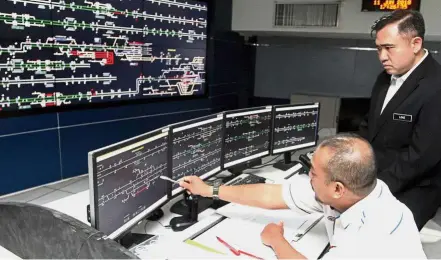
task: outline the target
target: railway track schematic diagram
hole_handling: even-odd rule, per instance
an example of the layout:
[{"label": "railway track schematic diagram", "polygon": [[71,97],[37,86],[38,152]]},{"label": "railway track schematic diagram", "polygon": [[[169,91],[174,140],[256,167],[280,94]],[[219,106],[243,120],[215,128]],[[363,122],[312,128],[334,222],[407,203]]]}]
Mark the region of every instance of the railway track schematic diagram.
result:
[{"label": "railway track schematic diagram", "polygon": [[[102,216],[115,215],[115,219],[106,219],[100,223],[100,228],[110,233],[114,230],[106,230],[112,226],[120,226],[128,221],[146,209],[145,205],[149,205],[166,195],[165,185],[158,177],[162,175],[167,175],[167,150],[168,138],[167,133],[163,133],[146,137],[138,142],[98,157],[96,166],[97,172],[96,182],[97,186],[96,194],[98,199],[97,204],[99,212]],[[116,216],[114,212],[118,212]]]},{"label": "railway track schematic diagram", "polygon": [[12,111],[16,110],[140,99],[150,99],[160,97],[204,95],[205,90],[205,65],[207,30],[207,6],[204,2],[185,0],[104,0],[98,1],[76,0],[3,0],[0,9],[0,82],[0,111]]},{"label": "railway track schematic diagram", "polygon": [[319,110],[319,104],[312,104],[314,105],[297,106],[277,108],[275,110],[274,124],[273,145],[274,152],[281,152],[291,150],[297,147],[301,148],[306,145],[315,144],[318,130]]},{"label": "railway track schematic diagram", "polygon": [[[172,161],[173,165],[172,172],[172,178],[175,180],[179,180],[185,176],[194,175],[202,177],[206,174],[210,175],[214,172],[220,171],[221,162],[222,134],[223,127],[222,122],[222,115],[195,122],[191,124],[178,127],[173,129],[172,140]],[[174,189],[179,186],[173,185]]]},{"label": "railway track schematic diagram", "polygon": [[270,133],[271,125],[271,108],[266,108],[268,109],[233,114],[229,114],[226,116],[225,131],[225,150],[224,155],[225,167],[228,167],[244,161],[251,156],[259,157],[260,156],[267,155],[269,150]]}]

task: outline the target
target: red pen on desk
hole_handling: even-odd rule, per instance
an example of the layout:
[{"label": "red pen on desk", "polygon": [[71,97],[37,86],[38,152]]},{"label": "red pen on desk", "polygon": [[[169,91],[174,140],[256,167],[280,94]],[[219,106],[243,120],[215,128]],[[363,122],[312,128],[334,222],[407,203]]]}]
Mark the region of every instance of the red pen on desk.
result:
[{"label": "red pen on desk", "polygon": [[263,260],[263,258],[258,257],[249,253],[245,252],[241,250],[236,249],[230,245],[222,239],[220,237],[216,236],[217,240],[228,248],[233,254],[237,256],[242,255],[240,254],[246,255],[250,257]]}]

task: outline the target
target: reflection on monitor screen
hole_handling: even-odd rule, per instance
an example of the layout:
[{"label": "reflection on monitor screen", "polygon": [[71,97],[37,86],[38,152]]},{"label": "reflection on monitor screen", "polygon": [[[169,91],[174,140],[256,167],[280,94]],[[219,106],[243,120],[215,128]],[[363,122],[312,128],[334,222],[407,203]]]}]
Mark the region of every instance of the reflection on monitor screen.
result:
[{"label": "reflection on monitor screen", "polygon": [[272,148],[273,154],[277,154],[303,148],[314,146],[316,145],[318,129],[319,111],[319,103],[303,105],[296,105],[276,106],[274,109],[274,126],[272,142],[273,144]]},{"label": "reflection on monitor screen", "polygon": [[92,182],[91,189],[91,210],[92,226],[106,234],[110,239],[115,239],[126,232],[150,213],[164,204],[167,200],[167,187],[165,182],[158,179],[162,175],[167,175],[168,167],[168,128],[159,130],[118,143],[89,153],[89,165],[91,172],[90,177]]},{"label": "reflection on monitor screen", "polygon": [[[222,141],[223,127],[223,114],[218,114],[184,122],[171,126],[172,162],[172,180],[178,180],[186,176],[194,175],[198,176],[203,180],[217,173],[221,170]],[[172,184],[172,197],[184,190],[177,184]]]},{"label": "reflection on monitor screen", "polygon": [[268,155],[269,155],[269,144],[271,129],[271,115],[272,107],[257,107],[259,108],[248,109],[237,111],[232,111],[225,113],[225,121],[224,150],[224,167],[226,168],[255,159]]}]

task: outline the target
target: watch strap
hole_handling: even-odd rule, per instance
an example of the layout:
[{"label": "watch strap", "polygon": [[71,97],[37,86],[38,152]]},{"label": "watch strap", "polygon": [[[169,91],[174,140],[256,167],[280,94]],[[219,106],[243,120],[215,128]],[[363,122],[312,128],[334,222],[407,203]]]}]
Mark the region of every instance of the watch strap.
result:
[{"label": "watch strap", "polygon": [[220,183],[215,182],[213,186],[213,192],[212,196],[214,200],[219,200],[219,191]]}]

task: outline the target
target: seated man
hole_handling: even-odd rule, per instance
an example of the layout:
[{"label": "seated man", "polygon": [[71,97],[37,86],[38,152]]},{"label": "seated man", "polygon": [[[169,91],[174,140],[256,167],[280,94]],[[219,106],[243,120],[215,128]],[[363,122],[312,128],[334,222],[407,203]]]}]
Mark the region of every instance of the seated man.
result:
[{"label": "seated man", "polygon": [[[330,250],[324,257],[341,258],[370,258],[374,257],[389,258],[426,258],[422,248],[419,233],[412,214],[410,210],[393,196],[385,183],[376,178],[376,167],[373,150],[367,141],[358,136],[345,134],[334,136],[322,142],[317,149],[312,159],[312,167],[309,174],[311,184],[299,182],[287,183],[282,185],[258,184],[235,186],[220,186],[217,195],[223,200],[240,204],[270,209],[288,209],[299,210],[306,213],[321,212],[325,214],[326,228],[330,243]],[[260,236],[264,244],[273,248],[278,258],[286,258],[299,259],[305,257],[297,251],[283,238],[283,223],[276,224],[266,225]],[[193,194],[209,197],[218,189],[207,185],[195,176],[185,177],[179,184]]]}]

